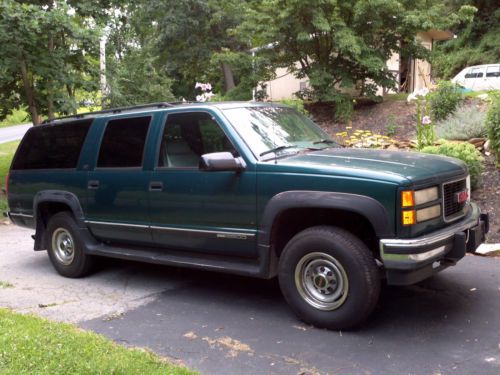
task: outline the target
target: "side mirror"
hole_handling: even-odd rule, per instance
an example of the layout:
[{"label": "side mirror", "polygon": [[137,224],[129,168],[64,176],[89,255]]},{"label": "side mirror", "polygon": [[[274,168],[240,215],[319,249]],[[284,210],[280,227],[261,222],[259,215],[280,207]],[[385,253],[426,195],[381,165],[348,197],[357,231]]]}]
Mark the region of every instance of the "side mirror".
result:
[{"label": "side mirror", "polygon": [[236,158],[229,152],[219,152],[215,153],[211,153],[205,154],[201,156],[199,168],[205,171],[234,171],[236,172],[244,170],[246,166],[245,162],[240,158]]}]

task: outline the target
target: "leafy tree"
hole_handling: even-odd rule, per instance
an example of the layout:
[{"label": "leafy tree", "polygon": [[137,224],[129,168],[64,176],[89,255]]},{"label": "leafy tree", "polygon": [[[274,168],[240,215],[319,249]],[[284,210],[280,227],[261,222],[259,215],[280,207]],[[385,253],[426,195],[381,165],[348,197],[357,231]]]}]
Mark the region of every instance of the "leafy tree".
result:
[{"label": "leafy tree", "polygon": [[141,39],[155,39],[155,43],[160,52],[160,60],[164,62],[167,72],[174,80],[172,88],[177,97],[193,98],[195,94],[193,88],[196,81],[212,82],[216,93],[232,93],[233,97],[250,98],[252,89],[256,84],[250,51],[251,46],[249,37],[236,32],[238,26],[243,20],[247,1],[231,0],[167,0],[160,2],[144,1],[137,6],[134,17],[139,20]]},{"label": "leafy tree", "polygon": [[447,3],[451,11],[455,10],[464,5],[471,5],[477,8],[477,12],[472,23],[459,23],[453,30],[458,37],[452,40],[440,43],[436,49],[432,60],[434,68],[438,75],[445,79],[451,78],[467,66],[492,63],[498,63],[500,60],[500,9],[497,2],[488,0],[448,0]]},{"label": "leafy tree", "polygon": [[160,57],[160,53],[156,46],[156,33],[154,24],[144,16],[142,3],[126,3],[121,6],[115,6],[110,12],[106,27],[107,31],[107,38],[106,55],[107,65],[106,74],[108,86],[108,91],[105,96],[103,106],[112,107],[174,100],[171,90],[172,81],[169,77]]},{"label": "leafy tree", "polygon": [[153,57],[150,52],[141,48],[137,48],[127,52],[123,57],[118,60],[114,60],[108,67],[107,74],[108,78],[109,92],[105,99],[105,106],[114,107],[165,101],[173,101],[174,99],[170,89],[172,82],[165,72],[158,69],[157,57]]},{"label": "leafy tree", "polygon": [[98,53],[98,34],[93,21],[80,15],[64,1],[21,1],[5,0],[0,3],[0,43],[2,50],[0,57],[0,98],[2,103],[0,117],[4,117],[13,109],[26,104],[34,124],[38,124],[42,115],[53,118],[56,112],[69,113],[76,111],[77,105],[75,98],[76,89],[95,90],[98,73],[97,57]]},{"label": "leafy tree", "polygon": [[415,36],[418,31],[423,31],[433,28],[445,28],[466,18],[470,17],[474,9],[470,7],[463,7],[460,12],[443,15],[446,10],[445,6],[438,2],[427,0],[354,0],[350,1],[332,0],[261,0],[251,2],[246,21],[239,29],[243,32],[252,33],[254,41],[262,45],[270,44],[272,48],[265,48],[260,53],[268,55],[272,62],[273,67],[285,67],[299,78],[308,77],[313,90],[312,96],[315,100],[345,102],[346,98],[341,93],[341,88],[352,88],[359,84],[362,94],[373,95],[376,86],[391,87],[395,86],[395,79],[385,64],[394,51],[418,58],[428,58],[428,51],[416,41]]}]

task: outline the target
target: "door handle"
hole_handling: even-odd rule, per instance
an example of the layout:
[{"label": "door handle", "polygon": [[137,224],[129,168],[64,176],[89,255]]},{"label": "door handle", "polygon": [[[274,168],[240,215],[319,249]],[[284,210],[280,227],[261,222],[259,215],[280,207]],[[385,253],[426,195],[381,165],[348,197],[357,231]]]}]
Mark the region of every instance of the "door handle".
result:
[{"label": "door handle", "polygon": [[89,180],[88,183],[88,189],[98,189],[100,184],[98,180]]},{"label": "door handle", "polygon": [[162,191],[163,189],[163,182],[159,181],[152,181],[151,183],[150,181],[149,190],[152,191]]}]

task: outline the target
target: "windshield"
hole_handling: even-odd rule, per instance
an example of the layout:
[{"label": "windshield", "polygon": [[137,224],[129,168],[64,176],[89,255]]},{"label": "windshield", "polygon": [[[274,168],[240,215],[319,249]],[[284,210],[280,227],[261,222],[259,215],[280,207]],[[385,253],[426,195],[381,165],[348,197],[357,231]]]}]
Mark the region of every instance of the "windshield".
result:
[{"label": "windshield", "polygon": [[296,153],[302,149],[320,149],[335,146],[339,146],[333,142],[327,134],[308,118],[291,108],[283,107],[264,106],[260,107],[255,107],[246,107],[227,109],[223,111],[226,116],[233,126],[253,152],[256,157],[265,159],[292,153]]}]

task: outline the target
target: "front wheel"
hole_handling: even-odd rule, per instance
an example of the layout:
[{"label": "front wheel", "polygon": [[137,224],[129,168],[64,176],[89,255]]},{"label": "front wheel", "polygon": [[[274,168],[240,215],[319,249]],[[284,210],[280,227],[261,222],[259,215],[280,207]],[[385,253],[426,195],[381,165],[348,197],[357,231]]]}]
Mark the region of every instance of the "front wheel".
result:
[{"label": "front wheel", "polygon": [[373,310],[378,300],[380,289],[380,281],[378,269],[373,256],[364,243],[351,233],[341,228],[326,226],[318,226],[304,230],[292,238],[286,246],[280,258],[279,271],[279,277],[280,287],[286,300],[297,315],[304,321],[318,327],[333,329],[346,329],[354,327],[364,321]]}]

